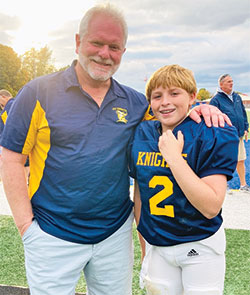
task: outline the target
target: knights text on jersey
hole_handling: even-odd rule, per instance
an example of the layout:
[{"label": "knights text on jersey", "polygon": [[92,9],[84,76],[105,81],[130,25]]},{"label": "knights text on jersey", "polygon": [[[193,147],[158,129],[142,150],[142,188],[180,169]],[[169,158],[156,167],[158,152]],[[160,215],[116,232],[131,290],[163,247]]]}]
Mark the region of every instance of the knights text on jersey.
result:
[{"label": "knights text on jersey", "polygon": [[[169,246],[204,239],[214,234],[220,228],[222,221],[221,211],[214,219],[208,219],[192,206],[183,193],[174,178],[166,162],[159,151],[158,146],[160,123],[159,121],[144,121],[137,127],[131,151],[130,168],[130,175],[137,180],[139,185],[142,204],[141,215],[138,229],[143,236],[150,244],[160,246]],[[180,125],[175,128],[173,132],[176,136],[178,130],[181,130],[184,136],[184,146],[182,154],[184,158],[196,174],[201,178],[209,175],[220,174],[226,175],[228,180],[231,179],[237,163],[238,143],[237,130],[233,127],[225,126],[225,128],[207,127],[204,122],[198,124],[187,117]]]}]

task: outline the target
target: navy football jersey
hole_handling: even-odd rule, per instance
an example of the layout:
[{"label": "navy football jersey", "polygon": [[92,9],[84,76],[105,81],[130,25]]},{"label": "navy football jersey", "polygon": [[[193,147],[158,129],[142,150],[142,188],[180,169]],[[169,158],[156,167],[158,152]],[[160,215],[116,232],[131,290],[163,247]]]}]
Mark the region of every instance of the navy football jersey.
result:
[{"label": "navy football jersey", "polygon": [[[214,234],[220,227],[222,223],[221,211],[215,218],[208,219],[195,208],[191,204],[185,196],[174,178],[168,165],[159,151],[158,146],[158,142],[161,131],[161,125],[159,121],[144,121],[137,127],[131,151],[130,168],[130,175],[138,181],[142,204],[140,220],[138,226],[139,231],[150,244],[158,246],[168,246],[205,239]],[[201,178],[209,175],[220,174],[226,175],[228,180],[232,178],[237,163],[238,145],[238,137],[236,129],[227,125],[223,128],[214,127],[208,128],[204,122],[198,124],[189,118],[187,118],[173,130],[174,135],[177,135],[178,130],[181,130],[184,136],[184,146],[182,154],[184,158],[197,176]]]}]

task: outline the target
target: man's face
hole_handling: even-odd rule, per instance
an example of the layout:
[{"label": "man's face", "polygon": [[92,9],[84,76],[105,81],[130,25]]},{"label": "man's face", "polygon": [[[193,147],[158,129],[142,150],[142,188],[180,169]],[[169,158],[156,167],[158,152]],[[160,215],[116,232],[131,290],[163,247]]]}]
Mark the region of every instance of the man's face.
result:
[{"label": "man's face", "polygon": [[102,81],[106,81],[116,72],[119,67],[123,53],[125,52],[124,43],[124,33],[121,25],[115,20],[108,16],[103,14],[100,14],[93,17],[89,24],[88,32],[80,41],[80,36],[76,34],[76,53],[78,53],[79,58],[79,62],[84,71],[87,72],[90,77],[95,80]]},{"label": "man's face", "polygon": [[8,101],[8,98],[6,96],[2,95],[0,95],[0,108],[3,109],[4,109],[5,106]]},{"label": "man's face", "polygon": [[225,77],[222,81],[221,83],[220,81],[220,87],[225,93],[230,94],[232,92],[233,86],[233,81],[231,77],[229,76]]}]

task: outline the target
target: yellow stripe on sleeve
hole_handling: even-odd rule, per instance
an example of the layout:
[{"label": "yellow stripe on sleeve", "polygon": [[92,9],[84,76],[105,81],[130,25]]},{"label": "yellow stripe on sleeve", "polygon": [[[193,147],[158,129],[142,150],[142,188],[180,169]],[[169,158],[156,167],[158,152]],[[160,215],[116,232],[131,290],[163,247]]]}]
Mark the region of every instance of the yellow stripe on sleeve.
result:
[{"label": "yellow stripe on sleeve", "polygon": [[5,110],[1,116],[1,118],[4,124],[5,125],[8,115],[6,111]]},{"label": "yellow stripe on sleeve", "polygon": [[41,179],[42,179],[45,167],[45,162],[51,145],[50,140],[50,128],[46,116],[45,112],[41,106],[39,101],[37,101],[31,120],[29,129],[23,149],[21,153],[29,155],[30,168],[29,189],[29,195],[30,199],[31,199],[40,186]]}]

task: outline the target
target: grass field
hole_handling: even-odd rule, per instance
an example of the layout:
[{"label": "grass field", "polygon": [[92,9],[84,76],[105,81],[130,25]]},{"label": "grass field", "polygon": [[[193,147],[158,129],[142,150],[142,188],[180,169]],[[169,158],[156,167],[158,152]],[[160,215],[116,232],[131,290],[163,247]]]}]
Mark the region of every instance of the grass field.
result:
[{"label": "grass field", "polygon": [[[227,245],[226,256],[227,266],[224,295],[249,295],[250,293],[249,275],[250,271],[250,249],[249,245],[250,237],[250,231],[244,230],[236,230],[226,229]],[[0,284],[23,286],[27,286],[25,275],[23,251],[22,243],[19,235],[14,225],[12,218],[8,216],[0,216],[0,261],[1,265],[0,270]],[[133,231],[134,239],[135,257],[133,287],[133,295],[144,295],[145,291],[139,290],[140,253],[139,246],[135,226]],[[77,287],[77,292],[86,292],[85,283],[82,276]]]}]

